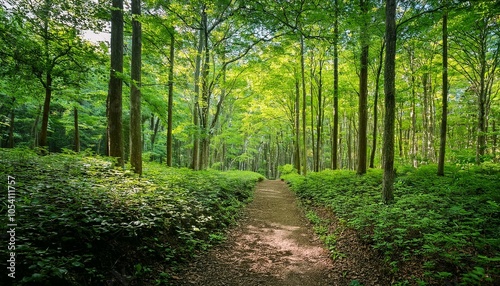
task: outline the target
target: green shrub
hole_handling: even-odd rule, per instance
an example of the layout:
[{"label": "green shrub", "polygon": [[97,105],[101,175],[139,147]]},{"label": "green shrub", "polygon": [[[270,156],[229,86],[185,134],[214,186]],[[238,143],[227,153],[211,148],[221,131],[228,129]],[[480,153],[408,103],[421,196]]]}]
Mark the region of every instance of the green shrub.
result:
[{"label": "green shrub", "polygon": [[289,164],[284,164],[286,165],[279,166],[278,169],[279,173],[282,175],[297,174],[298,172],[296,168],[293,165]]},{"label": "green shrub", "polygon": [[366,175],[360,176],[353,171],[340,170],[311,173],[307,176],[286,176],[285,179],[291,183],[292,188],[303,201],[328,207],[339,217],[346,220],[349,226],[357,230],[361,237],[381,253],[397,277],[400,265],[413,259],[415,263],[422,263],[421,267],[426,273],[426,277],[415,277],[415,283],[445,284],[457,280],[464,285],[492,285],[500,282],[500,209],[500,168],[498,164],[486,163],[481,166],[471,166],[465,169],[460,166],[446,166],[446,176],[440,177],[436,175],[437,169],[436,165],[426,165],[417,169],[410,167],[398,167],[394,193],[397,200],[391,205],[381,204],[381,194],[382,170],[369,170]]},{"label": "green shrub", "polygon": [[[255,183],[263,178],[260,174],[249,172],[227,172],[205,171],[195,172],[188,169],[168,168],[156,163],[144,163],[144,173],[142,179],[127,170],[115,169],[111,160],[102,157],[64,154],[39,157],[29,150],[0,150],[0,173],[2,178],[16,177],[16,252],[17,258],[16,273],[18,285],[103,285],[117,275],[131,283],[153,280],[155,269],[168,270],[196,253],[221,240],[221,231],[236,220],[240,208],[251,198]],[[1,215],[1,233],[6,234],[7,216]],[[1,248],[0,256],[7,257],[7,248]],[[1,204],[0,213],[7,214],[6,206]],[[0,181],[2,189],[6,189],[7,179]],[[115,273],[114,277],[110,277],[110,273]]]}]

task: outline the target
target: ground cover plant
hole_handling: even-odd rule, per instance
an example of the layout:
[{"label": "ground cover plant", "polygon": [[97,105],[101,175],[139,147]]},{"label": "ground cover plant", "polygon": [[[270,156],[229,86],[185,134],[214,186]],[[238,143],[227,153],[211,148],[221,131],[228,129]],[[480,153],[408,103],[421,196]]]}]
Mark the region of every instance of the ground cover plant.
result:
[{"label": "ground cover plant", "polygon": [[[486,163],[481,166],[463,167],[447,166],[447,172],[444,177],[436,176],[436,166],[432,165],[417,168],[398,168],[395,186],[396,201],[389,205],[382,204],[380,196],[381,191],[382,171],[372,169],[362,176],[357,175],[354,171],[341,170],[335,171],[330,170],[310,174],[305,177],[292,173],[283,176],[305,204],[325,207],[334,212],[337,217],[346,221],[348,226],[354,228],[366,243],[370,244],[380,252],[396,281],[401,285],[499,285],[500,278],[500,166]],[[317,219],[313,213],[308,216]]]},{"label": "ground cover plant", "polygon": [[[40,156],[29,150],[0,150],[0,169],[2,190],[7,190],[8,176],[15,178],[15,252],[16,256],[15,277],[16,285],[135,285],[141,283],[161,285],[168,282],[177,263],[195,255],[197,251],[205,249],[224,238],[223,229],[234,222],[240,208],[251,199],[254,185],[263,176],[250,172],[229,172],[203,171],[197,172],[187,169],[168,168],[155,163],[145,164],[144,175],[140,177],[128,171],[113,168],[113,161],[102,157],[68,154]],[[2,228],[0,236],[2,243],[0,254],[3,258],[9,257],[10,250],[3,246],[9,239],[6,227],[9,222],[7,215],[2,215],[0,219]],[[0,209],[2,214],[8,214],[5,191]],[[2,274],[2,279],[9,278]]]}]

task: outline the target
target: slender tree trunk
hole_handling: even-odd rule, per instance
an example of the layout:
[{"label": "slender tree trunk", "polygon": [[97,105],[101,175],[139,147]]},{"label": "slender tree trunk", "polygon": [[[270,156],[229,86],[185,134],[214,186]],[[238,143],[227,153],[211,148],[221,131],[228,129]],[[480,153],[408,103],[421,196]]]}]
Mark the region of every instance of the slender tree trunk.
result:
[{"label": "slender tree trunk", "polygon": [[369,46],[367,16],[367,4],[364,0],[360,0],[360,5],[364,23],[361,29],[360,42],[361,46],[360,69],[360,78],[358,114],[358,122],[359,126],[358,139],[358,159],[357,174],[365,174],[367,169],[367,131],[368,109],[367,103],[368,99],[368,68]]},{"label": "slender tree trunk", "polygon": [[141,15],[141,0],[132,0],[132,47],[131,70],[131,81],[132,79],[130,98],[130,162],[135,173],[142,175],[142,133],[141,102],[141,71],[142,57],[141,52],[142,48],[141,23],[137,18]]},{"label": "slender tree trunk", "polygon": [[486,75],[486,57],[483,52],[481,56],[481,63],[480,82],[478,104],[478,115],[477,132],[476,157],[476,164],[480,165],[482,161],[482,157],[485,155],[486,145],[486,130],[487,122],[486,117],[487,99],[486,101],[487,96],[485,79]]},{"label": "slender tree trunk", "polygon": [[[204,47],[204,39],[205,31],[204,33],[205,26],[202,24],[199,33],[199,39],[195,65],[194,82],[195,80],[194,88],[195,98],[194,102],[193,117],[193,124],[195,128],[195,132],[193,140],[193,149],[191,169],[198,170],[200,169],[199,160],[199,156],[200,130],[200,126],[199,122],[200,114],[199,98],[200,92],[200,84],[201,62],[201,57]],[[202,14],[202,22],[203,24],[203,20],[205,11],[203,9]]]},{"label": "slender tree trunk", "polygon": [[429,103],[430,93],[429,89],[430,81],[430,77],[429,73],[425,73],[422,75],[423,97],[423,111],[422,115],[423,129],[422,152],[422,156],[425,161],[429,161],[429,152],[430,154],[429,145],[430,136],[429,131],[430,127],[429,116],[430,118],[429,111]]},{"label": "slender tree trunk", "polygon": [[373,127],[372,150],[371,150],[369,167],[374,169],[374,163],[376,151],[377,144],[378,130],[378,106],[379,90],[380,78],[383,65],[384,54],[385,44],[385,38],[382,42],[382,44],[379,55],[379,64],[377,70],[375,86],[374,103],[374,108]]},{"label": "slender tree trunk", "polygon": [[33,140],[33,148],[37,146],[39,146],[39,135],[38,131],[37,131],[40,118],[40,115],[42,111],[42,106],[39,106],[37,114],[32,128],[32,132],[31,133],[34,139]]},{"label": "slender tree trunk", "polygon": [[323,118],[323,109],[322,86],[322,78],[323,60],[319,60],[319,71],[318,94],[318,117],[316,125],[316,133],[317,131],[316,140],[316,149],[315,172],[319,172],[320,168],[321,150],[322,140]]},{"label": "slender tree trunk", "polygon": [[442,20],[442,32],[443,46],[442,55],[443,59],[442,68],[442,113],[440,135],[440,149],[439,154],[437,176],[444,176],[445,153],[446,149],[447,122],[448,108],[448,33],[447,24],[448,14],[446,8],[445,9]]},{"label": "slender tree trunk", "polygon": [[156,136],[157,136],[160,123],[160,117],[156,118],[156,122],[154,119],[155,119],[153,113],[152,116],[151,120],[152,120],[151,124],[151,128],[153,132],[151,136],[151,148],[152,152],[154,150],[154,146],[156,141]]},{"label": "slender tree trunk", "polygon": [[338,105],[339,97],[339,85],[338,62],[338,52],[339,32],[338,23],[339,11],[338,0],[335,0],[335,6],[334,35],[334,42],[333,46],[334,50],[333,52],[334,62],[334,85],[333,112],[332,148],[331,163],[332,161],[331,168],[334,170],[338,168],[338,148],[339,118],[338,114],[339,112],[339,103]]},{"label": "slender tree trunk", "polygon": [[41,130],[39,140],[39,146],[42,147],[47,147],[48,145],[47,139],[48,135],[48,125],[50,110],[50,104],[52,92],[52,77],[50,72],[46,74],[45,89],[45,98],[43,107],[42,120]]},{"label": "slender tree trunk", "polygon": [[294,150],[295,150],[294,154],[295,154],[294,158],[295,168],[296,168],[298,173],[301,174],[300,145],[300,91],[298,75],[296,75],[295,82],[295,102],[294,106],[295,114],[295,122],[294,126],[295,131]]},{"label": "slender tree trunk", "polygon": [[385,204],[389,203],[394,200],[393,189],[395,175],[394,170],[394,135],[395,113],[395,66],[396,44],[396,0],[386,0],[386,30],[385,35],[387,47],[386,48],[386,56],[384,72],[385,111],[384,121],[383,150],[383,168],[384,170],[382,186],[382,199]]},{"label": "slender tree trunk", "polygon": [[306,135],[307,137],[306,126],[306,110],[307,104],[306,95],[305,72],[305,67],[304,58],[305,52],[304,41],[304,37],[301,33],[300,37],[301,59],[301,67],[302,89],[302,105],[303,103],[302,110],[302,137],[303,135],[302,141],[303,147],[302,145],[303,151],[303,170],[302,174],[305,175],[307,174],[307,140]]},{"label": "slender tree trunk", "polygon": [[[310,103],[311,125],[311,146],[313,154],[312,167],[314,172],[315,171],[316,173],[316,153],[317,151],[316,146],[316,142],[314,118],[314,95],[313,97],[314,91],[313,85],[314,79],[315,71],[313,67],[315,65],[314,60],[314,55],[312,51],[311,53],[310,74]],[[318,112],[319,114],[319,109]]]},{"label": "slender tree trunk", "polygon": [[122,82],[121,75],[123,72],[123,0],[113,0],[113,8],[111,12],[111,67],[108,94],[108,104],[107,108],[108,122],[108,152],[109,156],[118,158],[117,165],[123,167],[124,167],[124,152],[122,128]]},{"label": "slender tree trunk", "polygon": [[79,151],[80,153],[80,141],[79,124],[79,120],[78,109],[75,105],[74,110],[74,151],[78,153]]},{"label": "slender tree trunk", "polygon": [[167,166],[172,167],[172,156],[173,158],[172,150],[173,134],[172,136],[173,126],[173,97],[174,75],[174,61],[175,53],[174,49],[175,45],[175,37],[174,30],[173,27],[170,36],[170,63],[168,79],[169,78],[168,86],[168,90],[167,125],[167,155],[166,162]]},{"label": "slender tree trunk", "polygon": [[210,51],[208,45],[208,40],[209,32],[207,28],[208,26],[208,21],[206,13],[203,13],[203,25],[205,26],[204,33],[204,57],[202,69],[201,73],[202,93],[201,120],[201,126],[202,132],[200,154],[200,169],[206,169],[208,165],[210,137],[209,122],[209,116],[211,93],[209,86],[209,80],[208,78],[210,70]]}]

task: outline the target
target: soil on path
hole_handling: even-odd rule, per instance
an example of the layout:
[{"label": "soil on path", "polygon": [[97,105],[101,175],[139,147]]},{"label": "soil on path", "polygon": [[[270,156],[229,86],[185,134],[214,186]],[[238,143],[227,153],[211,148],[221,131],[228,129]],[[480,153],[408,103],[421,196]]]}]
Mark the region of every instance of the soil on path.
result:
[{"label": "soil on path", "polygon": [[[286,285],[312,286],[317,285],[348,285],[352,275],[330,259],[329,253],[315,236],[302,211],[297,205],[296,198],[284,182],[266,180],[257,185],[253,201],[246,208],[244,217],[240,223],[229,235],[228,240],[191,264],[177,279],[176,285],[202,285],[206,286],[235,285],[271,285],[275,286]],[[338,261],[345,267],[344,263],[351,264],[347,261]],[[362,263],[369,263],[364,256]],[[370,276],[375,273],[365,273]],[[375,285],[370,283],[364,285]]]}]

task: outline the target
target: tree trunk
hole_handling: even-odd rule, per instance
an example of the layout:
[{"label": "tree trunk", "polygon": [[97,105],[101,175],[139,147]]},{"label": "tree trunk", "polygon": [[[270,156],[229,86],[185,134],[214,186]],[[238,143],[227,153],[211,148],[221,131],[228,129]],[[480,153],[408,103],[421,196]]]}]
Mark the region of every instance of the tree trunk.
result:
[{"label": "tree trunk", "polygon": [[151,136],[151,151],[154,151],[154,146],[156,141],[156,137],[158,133],[160,122],[160,117],[156,118],[156,123],[154,120],[154,115],[152,115],[152,122],[151,127],[153,132]]},{"label": "tree trunk", "polygon": [[37,115],[34,122],[31,133],[33,137],[33,143],[32,147],[35,148],[33,147],[39,146],[39,134],[37,131],[40,118],[40,114],[42,110],[42,106],[39,106],[38,110]]},{"label": "tree trunk", "polygon": [[74,110],[74,151],[78,153],[79,151],[80,153],[80,143],[79,124],[79,120],[78,109],[75,105]]},{"label": "tree trunk", "polygon": [[175,52],[174,54],[175,38],[174,30],[173,27],[170,36],[170,63],[168,79],[169,78],[168,86],[168,90],[167,125],[167,155],[166,162],[167,166],[172,167],[172,156],[173,158],[172,149],[172,145],[173,137],[172,133],[173,129],[173,96],[174,74],[174,62]]},{"label": "tree trunk", "polygon": [[51,73],[47,73],[46,77],[45,86],[45,98],[43,108],[42,118],[42,122],[39,140],[39,146],[42,147],[47,147],[48,145],[47,139],[48,135],[48,125],[50,110],[50,104],[52,92],[52,78]]},{"label": "tree trunk", "polygon": [[358,159],[357,174],[365,174],[367,169],[367,130],[368,108],[367,104],[368,94],[368,63],[369,51],[368,26],[366,18],[367,16],[367,4],[364,0],[360,0],[360,6],[363,19],[363,24],[361,28],[360,42],[361,46],[360,67],[359,97],[358,114],[358,123],[359,127],[358,138]]},{"label": "tree trunk", "polygon": [[113,0],[113,8],[111,12],[111,65],[107,104],[108,128],[108,152],[109,156],[118,158],[117,165],[123,167],[124,167],[124,153],[122,127],[122,82],[121,75],[123,72],[123,0]]},{"label": "tree trunk", "polygon": [[373,129],[372,148],[370,156],[370,160],[369,167],[374,169],[374,163],[376,151],[377,144],[378,130],[378,108],[379,88],[380,78],[383,65],[384,54],[385,44],[385,38],[382,42],[382,44],[379,55],[379,64],[377,70],[375,86],[374,102],[374,106],[373,115],[374,113],[373,122]]},{"label": "tree trunk", "polygon": [[383,170],[384,170],[382,186],[382,199],[385,204],[389,203],[394,200],[393,189],[395,175],[394,170],[394,135],[395,113],[395,66],[396,44],[396,25],[395,21],[396,15],[396,0],[386,0],[386,29],[385,36],[387,45],[386,50],[386,56],[384,72],[385,111],[384,121],[383,150]]},{"label": "tree trunk", "polygon": [[200,84],[201,62],[201,56],[204,49],[204,39],[205,31],[204,33],[205,26],[203,22],[205,12],[203,7],[202,14],[202,24],[200,28],[199,35],[198,48],[196,57],[194,79],[194,91],[195,95],[193,113],[193,124],[195,128],[195,132],[193,137],[193,149],[191,169],[196,170],[200,170],[199,157],[200,130],[200,126],[199,122],[200,114],[199,98],[200,94]]},{"label": "tree trunk", "polygon": [[130,162],[135,173],[142,175],[142,130],[141,126],[142,121],[141,114],[141,66],[142,62],[141,57],[142,41],[141,36],[142,32],[141,29],[141,24],[137,18],[141,15],[141,0],[132,0],[132,46],[131,69],[131,81],[132,79],[130,98]]},{"label": "tree trunk", "polygon": [[303,135],[302,141],[303,147],[302,145],[303,151],[303,170],[302,174],[305,175],[307,174],[307,140],[306,135],[307,137],[306,126],[306,110],[307,104],[306,95],[305,72],[304,53],[305,55],[304,37],[301,33],[300,38],[300,45],[301,63],[301,67],[302,89],[302,105],[303,103],[302,110],[302,137]]},{"label": "tree trunk", "polygon": [[209,141],[210,131],[208,127],[209,125],[209,116],[211,93],[209,86],[209,80],[208,78],[210,70],[210,52],[208,44],[209,42],[208,40],[209,32],[207,28],[208,26],[208,21],[206,13],[202,13],[202,24],[205,28],[203,29],[204,33],[204,58],[201,73],[202,96],[201,113],[201,130],[202,132],[199,164],[201,169],[205,169],[208,167],[209,149]]},{"label": "tree trunk", "polygon": [[443,15],[442,30],[443,47],[442,54],[443,59],[442,66],[443,67],[442,74],[442,113],[440,135],[440,149],[439,154],[437,176],[444,176],[444,168],[445,158],[446,144],[447,126],[448,104],[448,37],[447,22],[448,14],[446,8]]},{"label": "tree trunk", "polygon": [[318,94],[318,117],[316,125],[316,133],[317,131],[316,140],[316,149],[315,172],[319,172],[320,168],[321,150],[322,140],[323,118],[323,109],[322,86],[322,78],[323,60],[319,60],[319,71]]},{"label": "tree trunk", "polygon": [[339,94],[339,85],[338,62],[338,47],[339,37],[338,18],[339,10],[338,4],[338,0],[335,0],[335,7],[334,36],[334,49],[333,53],[334,59],[334,87],[333,110],[333,118],[332,143],[331,168],[334,170],[338,168],[338,146],[339,120],[338,114],[339,112],[338,108]]},{"label": "tree trunk", "polygon": [[296,167],[298,173],[301,174],[300,145],[300,91],[298,75],[296,73],[295,84],[295,101],[294,105],[295,115],[295,121],[294,126],[295,132],[294,157],[295,169]]}]

